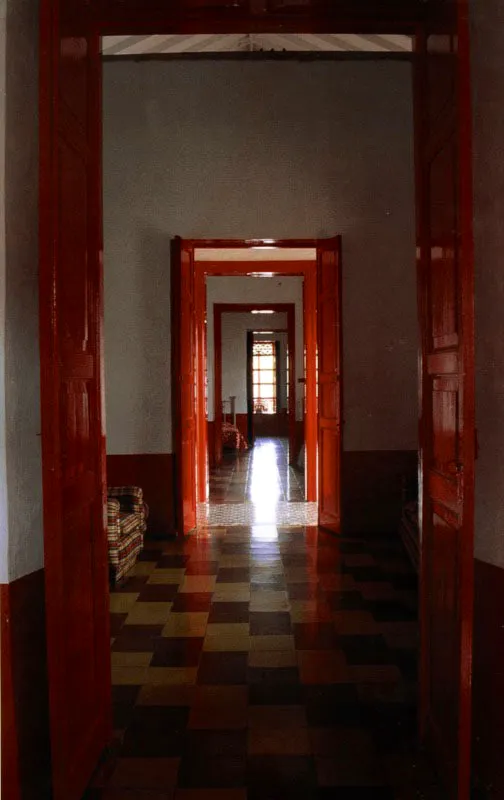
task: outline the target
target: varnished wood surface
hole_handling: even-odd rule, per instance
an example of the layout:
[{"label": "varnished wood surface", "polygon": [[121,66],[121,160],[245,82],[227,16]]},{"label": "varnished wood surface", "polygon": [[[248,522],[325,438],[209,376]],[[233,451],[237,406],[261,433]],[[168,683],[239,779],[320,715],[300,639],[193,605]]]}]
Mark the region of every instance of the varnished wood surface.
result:
[{"label": "varnished wood surface", "polygon": [[474,275],[472,221],[472,176],[470,84],[467,3],[463,0],[449,6],[439,17],[432,12],[426,32],[417,39],[416,114],[419,309],[422,339],[420,452],[422,552],[421,565],[421,734],[434,753],[450,799],[467,800],[470,792],[474,504]]}]

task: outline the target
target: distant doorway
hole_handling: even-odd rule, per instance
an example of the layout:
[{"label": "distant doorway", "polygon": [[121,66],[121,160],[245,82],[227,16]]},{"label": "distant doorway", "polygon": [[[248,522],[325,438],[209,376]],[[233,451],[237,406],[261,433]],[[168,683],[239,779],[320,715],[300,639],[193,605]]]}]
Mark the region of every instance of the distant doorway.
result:
[{"label": "distant doorway", "polygon": [[[341,524],[340,484],[341,446],[341,237],[326,240],[184,240],[177,238],[173,241],[171,270],[172,280],[172,406],[176,467],[175,502],[178,534],[183,536],[198,527],[198,504],[206,502],[208,490],[208,455],[206,361],[207,322],[206,315],[206,276],[246,276],[261,277],[299,275],[303,277],[305,390],[304,427],[306,478],[305,483],[306,501],[318,503],[318,525],[339,533]],[[214,408],[216,440],[222,429],[222,402]],[[216,447],[217,462],[221,455]]]}]

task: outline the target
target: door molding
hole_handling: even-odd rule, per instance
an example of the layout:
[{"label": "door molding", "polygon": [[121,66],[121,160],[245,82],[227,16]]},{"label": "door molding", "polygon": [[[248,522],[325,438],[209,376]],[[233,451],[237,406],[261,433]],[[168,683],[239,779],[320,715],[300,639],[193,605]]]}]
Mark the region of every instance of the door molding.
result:
[{"label": "door molding", "polygon": [[[316,502],[318,497],[317,474],[317,401],[316,368],[317,332],[316,316],[317,294],[317,261],[315,255],[313,260],[259,261],[199,261],[195,258],[192,259],[193,279],[197,287],[208,276],[259,276],[263,273],[268,276],[302,276],[304,280],[304,339],[306,358],[305,429],[306,463],[306,498],[308,502]],[[311,249],[324,248],[325,239],[179,239],[181,247],[194,253],[195,249],[231,249],[286,248]],[[208,458],[203,452],[202,438],[196,448],[196,474],[203,475],[202,460]],[[205,325],[206,308],[201,304],[196,320],[196,329]],[[202,430],[204,403],[197,397],[196,406],[199,419],[197,429]],[[216,410],[215,429],[220,429],[219,406]],[[200,392],[203,385],[201,380],[196,380]],[[198,368],[200,372],[204,369],[202,363],[198,360]],[[199,489],[198,495],[201,499],[204,493]],[[196,332],[196,340],[200,340],[201,336]]]},{"label": "door molding", "polygon": [[[319,494],[318,445],[317,338],[318,272],[321,254],[326,253],[336,243],[340,247],[340,237],[325,239],[231,239],[182,239],[177,237],[180,248],[191,255],[187,262],[193,274],[187,278],[193,286],[202,286],[207,276],[292,276],[303,276],[305,372],[306,387],[305,394],[306,497],[307,502],[316,502]],[[315,250],[313,259],[277,261],[272,259],[235,261],[213,261],[197,260],[194,251],[204,249],[269,249],[273,248],[306,249]],[[195,475],[200,476],[206,474],[204,465],[207,461],[207,447],[204,437],[197,437],[192,467]],[[205,403],[201,396],[204,389],[204,380],[195,376],[196,412],[197,419],[196,430],[202,431],[206,422]],[[195,317],[196,341],[204,340],[204,336],[196,331],[205,327],[206,309],[200,301]],[[221,403],[214,410],[216,434],[221,426]],[[204,361],[199,356],[194,361],[201,376],[204,370]],[[334,487],[339,496],[341,492],[341,475],[339,465],[336,471],[338,485]],[[214,341],[214,359],[219,346],[219,330],[217,326],[217,348]],[[172,380],[175,384],[180,380],[175,367]],[[205,496],[200,487],[197,494],[200,501]],[[183,497],[176,497],[176,504],[183,505]],[[182,308],[177,308],[177,315],[186,313]],[[177,406],[173,405],[172,414],[176,414]],[[335,317],[339,317],[339,310],[335,309]],[[217,364],[216,384],[217,384],[219,365]],[[174,415],[173,420],[175,426],[178,422]],[[341,430],[337,433],[341,441]],[[272,304],[265,304],[269,309]]]}]

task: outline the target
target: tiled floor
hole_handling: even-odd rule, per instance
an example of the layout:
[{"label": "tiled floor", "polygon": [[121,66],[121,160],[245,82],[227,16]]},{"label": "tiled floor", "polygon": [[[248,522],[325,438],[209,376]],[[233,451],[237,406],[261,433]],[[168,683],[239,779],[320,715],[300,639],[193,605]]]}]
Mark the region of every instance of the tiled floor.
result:
[{"label": "tiled floor", "polygon": [[[416,581],[395,534],[381,539],[336,538],[313,527],[292,528],[269,524],[204,530],[182,541],[147,543],[133,575],[111,595],[113,702],[115,744],[86,795],[86,800],[341,800],[440,800],[433,773],[415,751],[416,665]],[[243,474],[244,491],[252,493],[253,479]]]},{"label": "tiled floor", "polygon": [[288,465],[288,440],[283,438],[257,438],[254,447],[237,455],[232,452],[225,452],[223,464],[210,475],[210,502],[215,503],[242,503],[247,501],[258,504],[277,501],[301,501],[305,499],[303,474]]},{"label": "tiled floor", "polygon": [[299,525],[315,525],[317,521],[317,504],[304,502],[304,475],[288,465],[288,439],[276,439],[258,438],[254,448],[236,455],[231,453],[226,455],[220,468],[213,472],[210,479],[209,503],[200,505],[198,511],[198,525],[203,526],[224,526],[264,524]]}]

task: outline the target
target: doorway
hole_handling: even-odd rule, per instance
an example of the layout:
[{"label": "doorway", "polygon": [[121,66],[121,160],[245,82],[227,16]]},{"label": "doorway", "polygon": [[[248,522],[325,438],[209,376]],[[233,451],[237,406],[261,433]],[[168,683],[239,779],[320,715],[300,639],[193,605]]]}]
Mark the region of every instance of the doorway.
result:
[{"label": "doorway", "polygon": [[[107,662],[102,649],[107,637],[104,608],[88,576],[105,586],[106,555],[95,532],[103,531],[102,514],[104,483],[100,364],[100,256],[99,125],[99,78],[100,74],[98,24],[88,29],[77,12],[75,30],[84,39],[68,41],[68,25],[60,25],[58,3],[47,3],[43,34],[45,52],[49,51],[42,86],[42,179],[41,296],[53,299],[42,314],[42,384],[48,636],[55,798],[71,797],[108,737],[109,723],[103,710],[108,704]],[[449,761],[451,784],[460,799],[467,797],[470,693],[472,512],[473,423],[470,404],[473,355],[471,292],[464,294],[464,307],[456,287],[463,284],[446,282],[439,289],[439,307],[442,311],[446,287],[453,288],[453,319],[462,322],[464,359],[450,358],[446,373],[446,345],[440,340],[454,331],[434,330],[434,343],[441,355],[431,348],[429,276],[432,269],[429,252],[463,252],[464,258],[449,264],[454,274],[462,263],[465,289],[472,276],[470,204],[470,142],[459,133],[470,129],[467,96],[454,90],[457,80],[422,82],[419,93],[423,101],[438,87],[450,97],[436,98],[430,107],[453,110],[453,135],[438,160],[436,122],[419,112],[419,137],[423,136],[419,173],[421,314],[423,359],[423,458],[420,471],[425,478],[424,522],[442,549],[446,524],[461,538],[460,562],[451,557],[454,547],[444,550],[444,564],[461,563],[460,575],[454,575],[450,598],[465,598],[459,618],[443,605],[448,594],[430,595],[428,575],[424,584],[425,611],[433,611],[431,596],[438,599],[440,615],[432,614],[452,636],[452,655],[436,674],[429,659],[439,653],[424,630],[424,734],[435,728],[452,733],[439,739],[454,742],[448,760],[439,746],[439,762]],[[468,87],[466,20],[458,9],[452,22],[425,27],[438,43],[440,31],[451,48],[460,29],[462,49],[444,54],[443,68],[450,62],[465,91]],[[460,408],[460,428],[465,437],[461,459],[446,457],[443,409]],[[463,519],[452,513],[439,523],[439,488],[455,491],[442,494],[441,502],[464,507]],[[446,683],[461,688],[457,696],[437,705],[431,682],[439,692]],[[463,207],[462,236],[452,243],[451,209]],[[76,637],[74,615],[86,600],[85,637]],[[70,667],[77,659],[86,680],[69,680]],[[435,187],[433,209],[426,202],[429,180]],[[430,52],[420,34],[418,44],[419,54]],[[92,688],[84,664],[97,672]],[[430,711],[447,710],[443,719],[433,720]],[[76,723],[68,737],[69,708]],[[455,187],[449,198],[442,192],[446,184]],[[74,91],[75,85],[91,87],[97,91]],[[432,555],[427,539],[423,536],[425,555]],[[446,467],[440,483],[438,470],[430,466]],[[453,178],[463,173],[462,190]],[[440,446],[434,441],[436,416]],[[433,631],[444,644],[443,629]],[[325,440],[335,438],[328,425]],[[87,198],[85,215],[79,198]],[[440,226],[430,212],[441,214]],[[112,10],[106,24],[113,29]],[[63,542],[76,548],[65,552]],[[185,426],[179,436],[185,445]],[[60,58],[70,50],[74,58]],[[461,652],[459,632],[464,632]],[[460,709],[463,726],[457,725]],[[81,700],[77,709],[72,699]]]},{"label": "doorway", "polygon": [[[198,505],[207,499],[208,451],[208,430],[206,426],[206,352],[208,313],[205,297],[207,277],[250,278],[254,281],[263,278],[299,276],[303,279],[303,354],[304,372],[300,380],[304,395],[305,493],[306,503],[318,503],[317,523],[335,532],[340,530],[341,394],[341,242],[337,238],[322,240],[174,240],[172,250],[172,361],[174,373],[172,405],[177,477],[175,499],[178,535],[185,535],[198,527]],[[215,361],[215,458],[217,467],[222,457],[222,391],[221,358],[218,354]],[[216,312],[217,353],[221,350],[222,328],[220,322],[222,309]],[[295,408],[292,404],[289,416],[290,437],[293,449],[295,437]],[[291,385],[295,393],[296,382],[292,370]],[[295,355],[294,341],[290,347]]]}]

